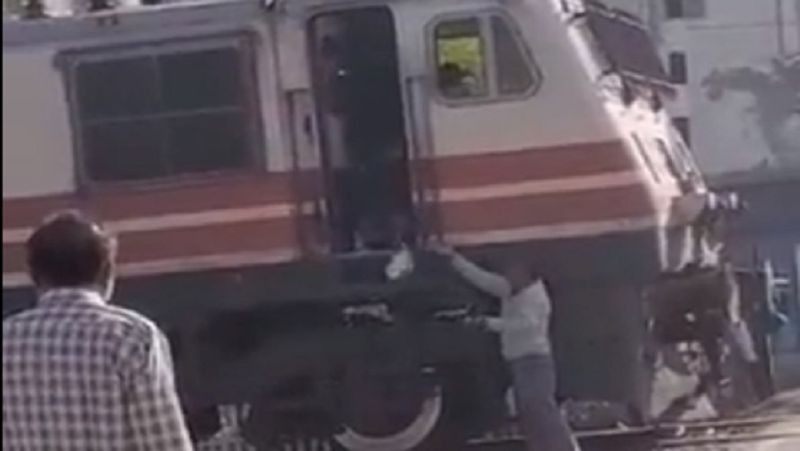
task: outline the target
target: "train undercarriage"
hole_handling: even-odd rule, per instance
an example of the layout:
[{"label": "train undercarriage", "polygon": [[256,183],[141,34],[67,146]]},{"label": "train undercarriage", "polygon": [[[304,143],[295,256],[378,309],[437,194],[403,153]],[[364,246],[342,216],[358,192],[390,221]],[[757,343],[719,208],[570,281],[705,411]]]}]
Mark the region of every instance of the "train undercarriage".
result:
[{"label": "train undercarriage", "polygon": [[[349,450],[457,449],[465,443],[507,426],[515,408],[508,400],[509,380],[496,337],[448,320],[469,313],[492,314],[498,306],[462,284],[435,255],[415,251],[415,272],[404,278],[388,282],[383,271],[391,259],[390,253],[373,253],[323,261],[125,280],[119,285],[119,301],[155,319],[169,334],[175,356],[178,382],[196,440],[209,439],[222,428],[220,406],[238,406],[236,420],[244,438],[259,449],[273,449],[278,445],[312,437],[328,441]],[[681,380],[659,388],[658,372],[665,371],[649,325],[652,319],[643,296],[650,271],[642,264],[647,256],[630,235],[600,239],[489,247],[467,251],[479,263],[527,256],[529,261],[543,262],[554,301],[553,340],[559,375],[558,394],[577,428],[592,429],[642,425],[655,420],[666,406],[653,405],[654,393],[673,390],[676,398],[692,392],[697,374],[685,374]],[[4,307],[22,307],[30,293],[22,290],[4,295]],[[603,260],[609,249],[614,249],[615,261]],[[564,258],[582,254],[585,259]]]}]

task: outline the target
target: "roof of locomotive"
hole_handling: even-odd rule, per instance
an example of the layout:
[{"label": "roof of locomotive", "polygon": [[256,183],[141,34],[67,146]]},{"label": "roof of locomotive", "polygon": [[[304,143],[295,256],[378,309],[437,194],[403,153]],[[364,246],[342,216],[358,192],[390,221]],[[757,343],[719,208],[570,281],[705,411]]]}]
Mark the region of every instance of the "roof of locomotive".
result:
[{"label": "roof of locomotive", "polygon": [[96,12],[31,19],[3,18],[3,47],[43,44],[89,38],[111,34],[116,35],[134,31],[143,32],[151,29],[156,30],[185,25],[204,25],[225,24],[250,21],[259,14],[266,13],[274,2],[269,0],[197,0],[193,1],[180,1],[157,5],[127,6]]},{"label": "roof of locomotive", "polygon": [[[337,2],[364,3],[370,0],[173,0],[166,3],[151,5],[122,6],[111,9],[94,12],[82,12],[74,14],[31,19],[9,16],[3,17],[3,46],[7,47],[42,44],[84,39],[112,34],[117,35],[129,32],[145,32],[150,29],[161,30],[167,27],[243,23],[251,21],[260,14],[264,14],[274,10],[288,10],[292,8],[327,6]],[[479,4],[485,0],[473,0]],[[456,0],[462,2],[471,0]]]}]

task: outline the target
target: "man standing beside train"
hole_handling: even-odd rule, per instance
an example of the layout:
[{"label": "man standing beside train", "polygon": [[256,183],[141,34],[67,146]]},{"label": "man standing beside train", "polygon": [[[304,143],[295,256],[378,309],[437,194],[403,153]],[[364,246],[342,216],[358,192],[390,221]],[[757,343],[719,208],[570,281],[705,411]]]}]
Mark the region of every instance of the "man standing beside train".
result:
[{"label": "man standing beside train", "polygon": [[27,257],[31,276],[39,295],[38,305],[3,321],[2,342],[2,449],[10,451],[34,451],[45,450],[78,451],[150,450],[188,451],[192,449],[175,386],[170,354],[166,338],[152,322],[137,314],[108,304],[114,285],[115,240],[100,228],[77,213],[69,212],[56,215],[39,228],[27,242]]},{"label": "man standing beside train", "polygon": [[507,360],[512,374],[514,393],[521,428],[529,451],[577,451],[578,447],[555,400],[556,378],[549,336],[549,326],[551,314],[551,302],[544,281],[523,264],[509,263],[501,275],[486,271],[448,247],[437,246],[432,250],[448,259],[452,267],[466,280],[479,289],[501,301],[501,315],[497,317],[472,317],[466,321],[470,324],[500,334],[503,357]]}]

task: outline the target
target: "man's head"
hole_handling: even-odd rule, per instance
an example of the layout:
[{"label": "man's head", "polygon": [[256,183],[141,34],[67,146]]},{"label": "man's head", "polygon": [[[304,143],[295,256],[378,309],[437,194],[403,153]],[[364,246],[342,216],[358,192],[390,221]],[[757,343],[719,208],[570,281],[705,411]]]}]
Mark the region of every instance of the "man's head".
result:
[{"label": "man's head", "polygon": [[87,219],[76,211],[59,212],[48,218],[33,234],[27,242],[27,261],[32,280],[39,289],[87,287],[97,287],[105,296],[110,296],[113,286],[116,241],[97,224]]},{"label": "man's head", "polygon": [[523,262],[515,261],[504,262],[503,269],[503,275],[510,284],[514,292],[518,292],[526,288],[540,278],[536,271],[529,265]]}]

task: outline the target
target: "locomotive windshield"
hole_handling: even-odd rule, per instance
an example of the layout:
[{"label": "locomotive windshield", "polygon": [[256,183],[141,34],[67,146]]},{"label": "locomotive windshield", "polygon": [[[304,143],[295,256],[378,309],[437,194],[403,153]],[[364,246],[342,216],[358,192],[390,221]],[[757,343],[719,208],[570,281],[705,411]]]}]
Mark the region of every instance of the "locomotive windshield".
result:
[{"label": "locomotive windshield", "polygon": [[630,78],[660,83],[669,83],[669,78],[661,62],[655,46],[645,27],[638,18],[620,10],[611,9],[599,3],[593,2],[587,4],[586,18],[588,26],[595,38],[604,56],[611,65],[612,69]]}]

